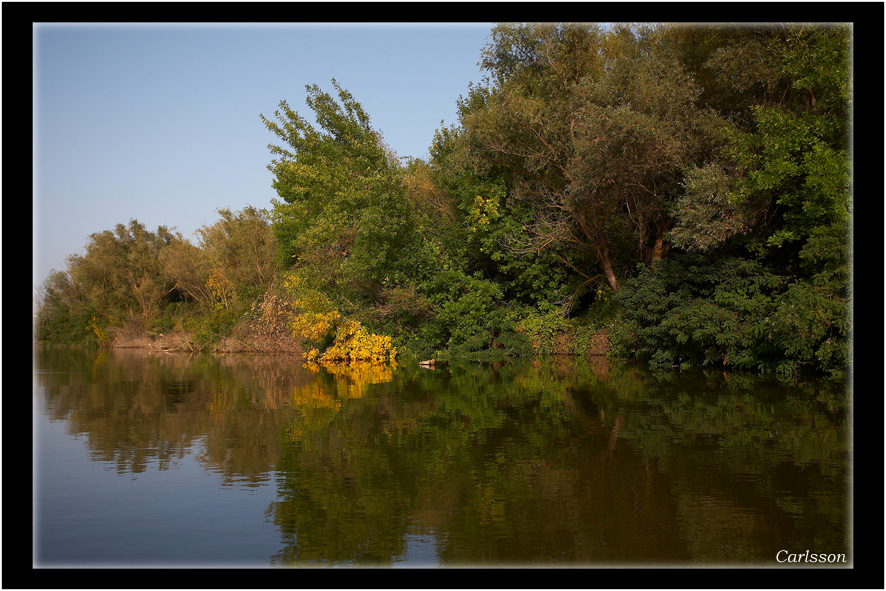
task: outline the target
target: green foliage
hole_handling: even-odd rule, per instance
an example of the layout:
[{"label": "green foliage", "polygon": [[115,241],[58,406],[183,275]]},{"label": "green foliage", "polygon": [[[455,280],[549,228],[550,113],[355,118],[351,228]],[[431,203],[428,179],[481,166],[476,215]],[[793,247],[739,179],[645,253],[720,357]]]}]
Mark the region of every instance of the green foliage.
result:
[{"label": "green foliage", "polygon": [[369,117],[353,96],[333,81],[338,100],[315,85],[307,87],[307,104],[314,112],[319,130],[282,101],[273,121],[262,117],[266,127],[282,140],[283,146],[270,145],[271,152],[276,156],[269,168],[275,175],[274,186],[282,201],[274,201],[274,230],[279,247],[279,259],[285,266],[311,267],[317,277],[324,277],[328,289],[368,302],[376,296],[384,284],[402,284],[414,269],[416,262],[403,255],[409,251],[414,237],[400,183],[402,171],[395,157],[387,151],[379,133],[370,128]]},{"label": "green foliage", "polygon": [[497,309],[501,304],[502,292],[500,287],[494,283],[475,276],[469,276],[459,272],[451,271],[440,273],[435,279],[429,290],[438,310],[433,321],[441,340],[441,345],[467,353],[491,347],[497,316]]},{"label": "green foliage", "polygon": [[53,271],[43,284],[35,317],[35,335],[38,341],[50,344],[96,344],[96,336],[91,327],[95,313],[78,295],[69,275],[59,271]]},{"label": "green foliage", "polygon": [[35,317],[37,337],[46,342],[107,343],[118,329],[169,330],[184,326],[200,342],[212,342],[231,332],[265,292],[280,292],[297,311],[288,327],[320,354],[338,342],[343,352],[359,328],[408,357],[488,360],[529,355],[608,353],[613,356],[637,357],[657,367],[702,365],[774,371],[789,376],[809,369],[838,375],[850,365],[851,210],[848,114],[852,106],[849,30],[843,26],[688,27],[673,25],[618,25],[507,24],[495,26],[480,59],[487,77],[458,101],[459,124],[437,130],[427,160],[399,162],[354,96],[332,79],[332,95],[310,84],[306,101],[316,125],[283,102],[264,124],[279,142],[269,146],[277,196],[270,211],[219,209],[220,221],[199,231],[200,244],[192,244],[162,227],[154,234],[135,221],[91,236],[84,256],[70,257],[68,273],[54,273],[45,283]]},{"label": "green foliage", "polygon": [[720,41],[721,47],[711,53],[706,65],[707,71],[731,82],[733,92],[731,105],[721,107],[731,121],[721,127],[723,145],[708,164],[694,166],[685,179],[686,193],[677,200],[673,213],[677,223],[670,237],[682,248],[705,250],[721,244],[736,234],[755,234],[755,252],[772,254],[783,248],[787,258],[795,257],[807,238],[821,226],[845,222],[851,210],[849,191],[848,126],[846,115],[851,105],[847,30],[838,26],[769,27],[752,33],[735,32]]},{"label": "green foliage", "polygon": [[827,145],[816,130],[816,120],[806,114],[797,114],[773,107],[761,107],[755,110],[757,131],[734,138],[730,153],[747,173],[738,187],[740,198],[764,198],[783,211],[781,223],[765,239],[768,246],[777,248],[788,242],[802,242],[819,226],[846,221],[849,210],[849,179],[848,159],[845,150]]},{"label": "green foliage", "polygon": [[[614,297],[623,306],[625,322],[621,333],[613,335],[619,350],[633,350],[636,356],[657,367],[716,365],[792,374],[802,370],[822,371],[840,375],[848,361],[849,320],[845,278],[845,243],[837,229],[821,230],[803,249],[808,275],[793,280],[773,274],[759,262],[734,256],[702,257],[695,255],[674,255],[651,268],[640,268],[638,276]],[[829,246],[828,255],[820,258],[825,245]]]},{"label": "green foliage", "polygon": [[205,347],[218,343],[222,337],[228,335],[243,315],[245,309],[217,307],[207,314],[192,315],[182,320],[182,327],[192,335],[193,342],[200,347]]},{"label": "green foliage", "polygon": [[535,217],[535,210],[526,203],[512,197],[502,174],[497,172],[480,173],[481,164],[471,157],[468,137],[462,132],[444,129],[437,132],[431,151],[432,159],[423,171],[434,192],[426,190],[425,195],[431,192],[438,207],[422,220],[421,231],[443,250],[444,255],[433,258],[443,269],[458,269],[469,274],[480,272],[486,277],[498,283],[504,290],[504,299],[521,304],[546,307],[563,300],[568,276],[556,254],[532,248],[530,229]]},{"label": "green foliage", "polygon": [[763,206],[757,201],[738,196],[735,177],[720,164],[711,163],[704,166],[689,169],[684,180],[685,192],[674,201],[670,210],[676,222],[667,235],[673,245],[688,251],[707,251],[718,247],[734,236],[748,233],[762,218]]},{"label": "green foliage", "polygon": [[530,314],[521,320],[520,326],[532,344],[535,353],[542,356],[549,356],[557,353],[561,354],[573,352],[564,350],[564,340],[572,327],[572,324],[557,311],[550,311],[546,313]]},{"label": "green foliage", "polygon": [[126,226],[119,223],[114,230],[91,234],[83,255],[69,256],[67,272],[54,271],[44,284],[35,318],[35,339],[48,344],[109,344],[117,332],[149,334],[183,328],[191,332],[197,344],[213,343],[228,334],[250,308],[255,298],[273,281],[273,235],[264,213],[249,207],[235,214],[226,209],[220,210],[222,218],[217,224],[202,229],[203,245],[194,245],[162,226],[155,232],[148,231],[135,219]]},{"label": "green foliage", "polygon": [[[732,122],[722,128],[725,142],[709,163],[689,169],[684,183],[685,191],[671,209],[677,223],[668,235],[675,245],[691,251],[708,253],[700,260],[674,253],[652,267],[643,267],[635,281],[618,298],[623,305],[625,323],[613,336],[619,350],[631,351],[655,365],[712,364],[763,369],[790,376],[809,369],[839,375],[849,366],[849,271],[848,234],[852,205],[849,191],[850,165],[846,148],[847,114],[851,99],[846,30],[841,27],[781,27],[755,33],[726,35],[706,65],[732,83],[734,94]],[[754,69],[752,56],[765,60],[766,66]]]},{"label": "green foliage", "polygon": [[630,274],[635,263],[661,257],[664,233],[670,224],[668,205],[681,195],[684,170],[709,155],[719,138],[720,117],[696,105],[700,90],[688,70],[668,51],[655,27],[615,27],[607,31],[588,25],[500,25],[493,30],[493,42],[485,49],[483,66],[490,71],[490,84],[472,89],[472,96],[461,102],[461,122],[478,159],[505,172],[512,198],[529,205],[533,213],[532,223],[521,225],[536,249],[556,256],[565,268],[583,275],[590,284],[602,278],[615,291],[623,274]]},{"label": "green foliage", "polygon": [[799,254],[804,275],[785,292],[771,318],[773,340],[785,354],[787,361],[784,368],[793,371],[800,365],[811,365],[840,376],[849,365],[849,341],[851,337],[849,279],[851,272],[847,227],[840,223],[816,228]]}]

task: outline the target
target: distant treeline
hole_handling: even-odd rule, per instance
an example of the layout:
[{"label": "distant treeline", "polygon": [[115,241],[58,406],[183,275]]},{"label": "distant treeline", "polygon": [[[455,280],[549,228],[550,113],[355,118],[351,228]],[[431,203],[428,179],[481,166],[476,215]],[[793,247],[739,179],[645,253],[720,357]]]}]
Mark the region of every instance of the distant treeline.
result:
[{"label": "distant treeline", "polygon": [[850,364],[850,129],[851,89],[848,27],[806,24],[757,27],[538,25],[497,25],[481,55],[485,77],[458,100],[458,123],[438,130],[425,160],[396,158],[356,98],[332,79],[333,93],[307,86],[307,103],[317,122],[317,128],[283,101],[272,116],[260,118],[278,142],[270,146],[277,195],[270,209],[220,210],[221,220],[200,230],[196,244],[163,227],[149,232],[136,220],[90,237],[84,255],[70,256],[67,271],[53,271],[43,287],[35,319],[37,340],[48,344],[110,343],[118,333],[185,331],[192,346],[209,347],[245,322],[258,322],[272,301],[313,361],[467,356],[481,360],[534,354],[602,352],[665,367],[707,365],[795,374],[806,370],[841,375]]}]

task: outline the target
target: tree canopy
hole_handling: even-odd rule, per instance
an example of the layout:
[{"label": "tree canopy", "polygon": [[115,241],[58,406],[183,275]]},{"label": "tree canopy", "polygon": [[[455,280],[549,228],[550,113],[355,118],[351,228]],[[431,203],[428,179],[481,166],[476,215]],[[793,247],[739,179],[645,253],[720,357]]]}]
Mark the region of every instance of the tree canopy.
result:
[{"label": "tree canopy", "polygon": [[437,130],[426,160],[400,161],[357,99],[333,78],[331,92],[306,85],[307,117],[285,102],[262,123],[277,141],[269,145],[276,197],[269,211],[220,209],[221,221],[200,231],[197,244],[162,228],[150,233],[136,222],[91,236],[85,255],[70,258],[68,272],[55,272],[45,283],[38,334],[47,341],[94,334],[128,324],[148,329],[189,321],[206,338],[223,334],[275,301],[293,307],[290,330],[301,331],[318,359],[349,356],[368,343],[385,343],[373,357],[455,355],[487,360],[554,349],[591,350],[590,342],[608,341],[610,354],[638,358],[657,366],[709,364],[793,374],[806,369],[839,373],[849,366],[852,198],[850,28],[844,25],[788,24],[747,27],[628,24],[605,27],[592,24],[499,24],[479,53],[485,77],[457,101],[458,122]]}]

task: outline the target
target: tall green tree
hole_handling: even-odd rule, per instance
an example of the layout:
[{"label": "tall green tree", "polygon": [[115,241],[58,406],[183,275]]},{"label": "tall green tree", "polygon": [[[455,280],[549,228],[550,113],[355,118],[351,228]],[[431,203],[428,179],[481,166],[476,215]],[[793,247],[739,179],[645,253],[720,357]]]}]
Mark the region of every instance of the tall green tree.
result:
[{"label": "tall green tree", "polygon": [[609,31],[596,26],[548,25],[500,25],[493,30],[493,41],[484,51],[483,66],[490,74],[486,85],[475,87],[460,106],[461,120],[478,159],[506,172],[513,196],[534,206],[536,217],[529,227],[536,248],[555,252],[565,265],[595,281],[602,277],[613,291],[618,291],[620,277],[631,272],[636,262],[660,259],[665,249],[665,234],[673,222],[668,207],[682,192],[683,170],[704,160],[716,141],[717,117],[695,105],[700,91],[682,65],[663,49],[657,27],[616,27]]},{"label": "tall green tree", "polygon": [[500,171],[484,170],[470,154],[470,146],[462,129],[453,128],[437,130],[430,151],[431,158],[428,164],[414,170],[423,172],[430,189],[426,189],[427,201],[432,203],[421,227],[437,239],[449,255],[449,266],[470,274],[480,273],[483,277],[500,285],[505,299],[519,305],[547,306],[564,301],[570,294],[566,285],[568,276],[553,252],[526,248],[531,241],[527,226],[533,222],[535,212],[529,203],[514,198],[508,190],[506,180]]},{"label": "tall green tree", "polygon": [[324,92],[316,85],[307,86],[307,103],[314,113],[318,128],[282,101],[272,120],[262,116],[265,126],[281,140],[281,144],[268,146],[275,157],[268,168],[275,174],[274,186],[280,198],[274,201],[273,222],[280,262],[285,268],[294,267],[311,275],[326,288],[361,303],[371,302],[385,285],[405,283],[417,264],[409,256],[412,237],[409,215],[401,186],[402,166],[383,142],[382,135],[371,127],[369,116],[353,96],[333,80],[336,96]]},{"label": "tall green tree", "polygon": [[726,128],[725,146],[708,164],[692,169],[686,177],[686,192],[675,204],[673,212],[677,222],[671,236],[675,243],[686,249],[709,250],[735,235],[756,232],[755,250],[796,262],[805,241],[823,225],[848,224],[851,207],[849,195],[850,163],[848,152],[851,100],[851,82],[849,64],[849,31],[845,26],[781,25],[749,31],[741,29],[709,56],[705,67],[729,83],[734,110],[724,114],[734,124]]}]

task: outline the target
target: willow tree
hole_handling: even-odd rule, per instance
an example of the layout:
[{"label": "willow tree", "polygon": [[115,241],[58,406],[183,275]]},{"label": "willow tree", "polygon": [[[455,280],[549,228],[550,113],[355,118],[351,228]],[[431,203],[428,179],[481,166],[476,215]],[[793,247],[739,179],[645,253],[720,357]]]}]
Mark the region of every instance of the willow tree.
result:
[{"label": "willow tree", "polygon": [[478,160],[507,173],[514,196],[533,205],[537,216],[530,229],[535,249],[556,252],[564,264],[593,282],[602,276],[614,292],[618,290],[620,278],[638,263],[659,259],[666,249],[666,234],[673,222],[668,206],[682,193],[683,170],[702,162],[716,141],[717,117],[695,105],[700,91],[690,75],[661,45],[659,30],[653,27],[617,27],[609,30],[593,25],[499,25],[493,30],[492,41],[484,50],[483,66],[489,74],[485,85],[475,86],[460,105],[460,119]]},{"label": "willow tree", "polygon": [[132,219],[128,225],[116,224],[114,231],[105,231],[90,235],[83,255],[73,255],[68,258],[68,273],[73,287],[83,304],[110,326],[122,326],[128,324],[147,327],[155,317],[164,301],[174,288],[174,283],[166,274],[158,257],[161,251],[180,238],[161,225],[156,232],[148,231],[144,225]]}]

